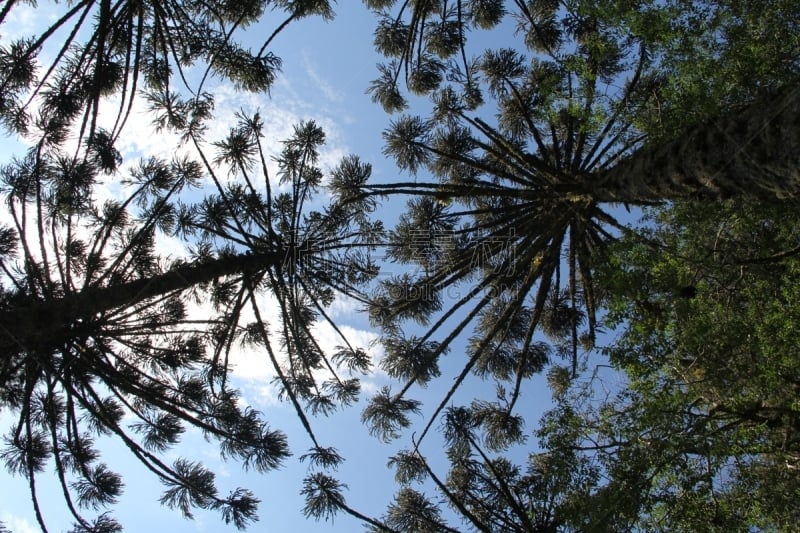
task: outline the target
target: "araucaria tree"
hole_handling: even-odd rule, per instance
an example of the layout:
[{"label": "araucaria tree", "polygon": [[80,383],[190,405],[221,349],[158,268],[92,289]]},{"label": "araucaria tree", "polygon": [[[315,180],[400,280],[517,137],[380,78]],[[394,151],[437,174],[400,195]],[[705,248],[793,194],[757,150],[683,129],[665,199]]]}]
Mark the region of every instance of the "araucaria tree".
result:
[{"label": "araucaria tree", "polygon": [[[226,520],[242,527],[255,516],[256,498],[244,488],[226,496],[217,495],[212,473],[197,463],[182,458],[169,465],[161,457],[178,443],[187,424],[201,429],[207,438],[219,441],[221,455],[263,472],[275,467],[290,453],[284,435],[265,424],[260,414],[237,403],[238,392],[228,384],[230,352],[244,344],[264,351],[266,364],[273,367],[279,391],[292,402],[311,439],[310,461],[321,466],[332,466],[342,458],[318,443],[305,413],[327,413],[356,399],[359,389],[357,374],[369,368],[366,352],[343,339],[336,353],[326,353],[311,334],[312,322],[328,317],[324,309],[338,293],[358,296],[359,286],[374,275],[363,239],[364,206],[332,204],[317,210],[311,206],[324,175],[315,163],[325,134],[313,123],[299,124],[278,158],[281,182],[288,184],[287,192],[270,193],[269,177],[254,170],[267,168],[261,146],[261,125],[258,116],[245,117],[226,139],[216,144],[217,160],[241,179],[224,186],[216,170],[189,159],[142,161],[125,180],[129,194],[122,200],[95,205],[91,185],[101,168],[93,158],[79,161],[53,151],[31,153],[1,168],[4,192],[13,223],[2,230],[4,282],[0,339],[5,354],[0,367],[0,402],[18,420],[4,436],[1,456],[8,470],[27,477],[40,526],[46,527],[37,505],[36,477],[49,465],[54,466],[79,530],[111,526],[113,520],[104,513],[94,525],[83,517],[80,508],[98,509],[117,500],[123,481],[102,462],[93,443],[97,435],[110,434],[120,438],[133,455],[168,486],[161,501],[191,517],[191,507],[219,509]],[[155,248],[159,235],[180,236],[193,246],[186,258],[159,257]],[[371,169],[354,158],[347,158],[334,171],[330,181],[365,181]],[[196,204],[182,202],[180,193],[210,177],[220,187]],[[268,332],[264,318],[265,308],[279,307],[282,320]]]},{"label": "araucaria tree", "polygon": [[[77,122],[82,133],[92,138],[104,98],[114,96],[118,101],[108,105],[105,114],[116,115],[110,135],[114,140],[123,128],[138,94],[148,92],[161,100],[172,113],[186,113],[174,99],[187,90],[200,101],[208,100],[203,88],[209,76],[217,76],[233,82],[241,89],[252,91],[269,91],[280,70],[281,60],[269,50],[270,43],[290,22],[309,16],[333,17],[329,0],[262,0],[195,2],[181,0],[145,1],[80,0],[64,7],[55,22],[39,33],[0,45],[0,123],[12,131],[26,132],[33,126],[41,130],[48,143],[59,144],[70,126]],[[279,18],[274,31],[266,36],[259,50],[246,49],[237,39],[242,29],[264,20],[269,14]],[[14,7],[25,2],[21,0],[8,0],[0,9],[0,25],[7,20]],[[30,113],[36,96],[41,99],[40,116],[33,122]],[[40,53],[47,46],[49,64],[37,65]],[[205,71],[199,78],[188,75],[191,66]]]},{"label": "araucaria tree", "polygon": [[[287,193],[271,194],[267,175],[259,189],[252,168],[266,168],[258,116],[245,118],[218,146],[218,158],[244,180],[223,186],[213,170],[190,160],[143,160],[128,179],[130,194],[123,200],[94,205],[90,184],[99,167],[89,159],[70,167],[70,158],[33,153],[2,168],[2,178],[14,225],[3,229],[3,269],[6,273],[0,338],[6,355],[0,366],[3,408],[17,415],[18,423],[5,435],[2,456],[10,470],[28,477],[36,505],[36,476],[52,459],[78,525],[90,528],[76,507],[96,508],[114,501],[123,484],[102,462],[92,445],[94,433],[115,435],[169,487],[161,501],[191,516],[190,507],[220,508],[226,520],[241,526],[254,516],[255,500],[247,491],[237,490],[228,497],[217,496],[212,474],[199,465],[182,459],[169,466],[159,456],[178,442],[186,424],[201,428],[207,437],[220,441],[221,453],[259,471],[276,467],[289,453],[284,434],[269,428],[254,410],[237,405],[237,392],[228,385],[228,358],[241,343],[263,349],[276,374],[279,390],[293,403],[312,440],[311,460],[328,467],[341,459],[317,442],[305,412],[326,413],[355,399],[360,386],[350,371],[366,371],[370,362],[364,351],[343,339],[337,353],[326,353],[310,333],[313,321],[327,317],[324,309],[338,293],[359,296],[358,287],[376,273],[367,256],[368,244],[362,240],[365,206],[332,204],[317,211],[309,208],[324,175],[315,164],[324,135],[314,123],[299,125],[278,159],[282,182],[289,185]],[[181,259],[159,258],[154,249],[159,234],[184,236],[194,243],[191,256]],[[361,181],[369,177],[369,167],[350,157],[334,170],[331,181]],[[197,204],[182,203],[180,193],[209,175],[221,187]],[[278,306],[283,320],[267,333],[263,306]],[[83,190],[74,186],[75,175],[91,181]],[[125,413],[138,419],[133,424],[120,422]],[[202,313],[191,309],[205,303]]]},{"label": "araucaria tree", "polygon": [[[750,23],[748,7],[737,2],[686,6],[681,2],[645,2],[598,7],[591,2],[527,2],[473,1],[402,3],[366,0],[379,16],[374,44],[389,59],[370,89],[373,99],[391,113],[407,107],[406,86],[413,97],[429,97],[429,116],[400,115],[385,133],[385,153],[411,174],[430,173],[436,180],[370,185],[361,194],[415,194],[392,236],[391,258],[417,267],[416,273],[385,282],[374,300],[370,317],[385,329],[388,346],[403,345],[403,350],[388,350],[387,369],[407,382],[400,395],[378,399],[368,418],[379,426],[401,424],[393,408],[413,383],[424,383],[438,374],[438,359],[461,332],[475,325],[465,365],[436,412],[440,412],[470,372],[512,382],[507,411],[515,406],[522,381],[545,366],[550,354],[533,336],[539,329],[555,340],[560,352],[571,357],[571,374],[579,372],[581,348],[594,345],[597,301],[591,265],[614,236],[627,231],[610,209],[615,205],[638,206],[685,198],[717,200],[734,196],[769,201],[798,198],[800,160],[798,66],[794,35],[787,43],[763,37]],[[799,13],[776,1],[765,8],[776,35],[792,35]],[[443,306],[442,293],[446,287],[459,287],[458,295],[419,338],[403,340],[400,325],[410,318],[426,325]],[[473,49],[468,44],[503,22],[502,31],[487,34],[506,41],[513,30],[516,47]],[[720,99],[713,104],[696,96],[700,76],[722,64],[707,85]],[[453,316],[460,320],[434,343],[434,337]],[[750,79],[768,61],[775,74]],[[747,42],[750,56],[736,49]]]},{"label": "araucaria tree", "polygon": [[[551,383],[565,387],[582,372],[582,357],[595,345],[601,292],[594,277],[610,242],[631,230],[617,220],[618,208],[689,199],[718,202],[732,197],[755,202],[796,204],[800,187],[800,97],[797,29],[800,13],[785,2],[628,2],[534,1],[471,0],[406,2],[364,0],[379,16],[374,45],[387,59],[370,89],[373,99],[391,113],[403,112],[413,98],[415,113],[421,96],[430,99],[427,116],[400,114],[385,133],[385,153],[416,178],[406,183],[370,184],[360,194],[414,195],[391,237],[390,257],[415,269],[382,284],[371,305],[371,319],[384,330],[385,370],[405,383],[397,393],[386,389],[373,399],[363,416],[375,434],[387,439],[398,436],[420,404],[408,397],[413,384],[427,385],[440,376],[439,361],[460,334],[472,330],[464,362],[409,452],[396,461],[399,481],[430,479],[460,515],[476,530],[551,531],[566,526],[556,511],[582,495],[566,489],[572,482],[588,488],[603,472],[554,443],[548,457],[532,459],[525,482],[521,471],[487,455],[524,439],[523,421],[516,410],[524,382],[558,354],[571,361],[550,371]],[[441,413],[447,441],[458,443],[447,478],[436,478],[419,446]],[[417,517],[433,530],[449,528],[437,512],[415,513],[431,501],[404,491],[386,515],[402,530],[417,530],[402,521]],[[450,407],[455,393],[471,373],[503,383],[496,401],[477,400],[467,408]],[[424,335],[405,336],[406,321],[416,321],[425,327]],[[507,513],[491,513],[493,496]],[[535,332],[545,333],[554,344],[544,344]],[[542,497],[552,505],[532,510]],[[540,485],[548,476],[555,483],[549,488]]]},{"label": "araucaria tree", "polygon": [[[305,457],[316,470],[335,466],[342,458],[317,440],[306,413],[327,413],[356,399],[359,389],[358,375],[370,366],[366,353],[342,337],[334,354],[321,348],[311,331],[315,321],[329,319],[325,309],[337,294],[359,297],[359,287],[375,274],[364,233],[381,231],[366,218],[372,201],[342,204],[334,195],[325,206],[315,196],[326,185],[358,187],[370,176],[370,166],[348,156],[327,177],[319,167],[319,151],[326,136],[314,122],[300,123],[275,157],[279,176],[269,176],[260,116],[241,114],[226,138],[210,143],[204,139],[206,121],[212,118],[213,96],[202,92],[203,80],[184,97],[170,88],[175,71],[184,84],[183,68],[197,61],[247,90],[268,90],[280,61],[265,50],[272,36],[258,53],[247,52],[231,39],[236,28],[256,21],[269,6],[288,11],[276,33],[290,21],[308,15],[330,16],[328,2],[189,3],[82,2],[71,4],[57,23],[37,37],[4,45],[0,51],[0,116],[8,130],[29,135],[33,147],[0,168],[0,177],[7,212],[0,236],[0,268],[4,274],[0,302],[0,409],[16,421],[2,436],[0,458],[9,472],[26,477],[39,527],[47,531],[47,520],[40,507],[37,480],[45,470],[53,469],[77,531],[116,531],[122,528],[107,512],[88,519],[85,511],[98,511],[116,502],[125,483],[101,457],[94,441],[110,434],[166,486],[160,502],[191,517],[193,508],[218,510],[225,521],[241,529],[257,517],[258,498],[243,487],[221,495],[210,471],[194,458],[164,459],[189,425],[219,445],[221,456],[261,472],[276,468],[290,453],[284,433],[269,426],[260,413],[241,404],[229,378],[229,358],[242,344],[262,351],[282,396],[292,403],[312,443]],[[186,154],[170,160],[144,159],[127,172],[120,171],[121,157],[114,146],[133,103],[146,89],[155,127],[180,133]],[[37,78],[35,54],[60,29],[70,35],[42,76]],[[103,174],[118,177],[123,193],[115,199],[98,203],[95,187]],[[117,118],[110,132],[96,126],[106,96],[119,97]],[[179,237],[188,248],[186,254],[167,258],[156,251],[160,237]],[[278,307],[281,319],[268,330],[264,313]],[[0,22],[12,12],[13,0],[0,9]]]}]

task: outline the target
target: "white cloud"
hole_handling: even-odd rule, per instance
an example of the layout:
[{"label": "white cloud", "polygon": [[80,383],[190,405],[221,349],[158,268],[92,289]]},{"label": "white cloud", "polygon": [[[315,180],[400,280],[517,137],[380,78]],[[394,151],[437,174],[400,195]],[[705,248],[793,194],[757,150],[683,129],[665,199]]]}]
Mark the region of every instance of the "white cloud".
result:
[{"label": "white cloud", "polygon": [[[237,114],[253,114],[258,112],[264,125],[262,144],[265,154],[271,185],[278,189],[278,167],[274,159],[283,150],[283,142],[293,135],[294,127],[304,121],[313,120],[326,132],[326,142],[320,151],[319,165],[326,174],[349,152],[342,144],[340,130],[334,118],[318,111],[296,96],[288,82],[277,83],[273,99],[263,94],[245,93],[235,90],[231,84],[220,84],[208,89],[214,96],[213,120],[208,121],[201,147],[209,163],[213,162],[217,149],[211,144],[225,138],[238,121]],[[179,135],[166,131],[156,132],[152,123],[153,115],[148,111],[146,102],[141,98],[137,98],[116,146],[124,158],[123,175],[141,158],[156,157],[168,160],[186,155],[200,161],[195,147],[187,143],[180,145]],[[225,169],[214,168],[220,182],[238,179],[238,175],[230,176]],[[263,183],[261,169],[257,167],[252,178],[254,184]],[[101,125],[110,129],[114,124],[108,117]],[[109,101],[109,109],[114,109],[119,102]],[[206,186],[213,186],[213,181],[209,178]]]},{"label": "white cloud", "polygon": [[23,517],[15,516],[5,511],[0,517],[0,521],[11,531],[14,533],[35,533],[39,530],[32,525],[30,521]]},{"label": "white cloud", "polygon": [[[374,342],[378,337],[377,333],[370,331],[356,329],[346,324],[342,325],[337,324],[339,330],[347,341],[355,348],[364,348],[373,361],[380,355],[380,350],[376,347]],[[331,354],[336,346],[344,346],[345,342],[330,323],[318,321],[313,327],[313,332],[321,346]]]},{"label": "white cloud", "polygon": [[291,405],[279,399],[279,389],[272,381],[264,382],[248,378],[236,377],[233,381],[241,393],[241,401],[243,405],[251,406],[258,410],[264,411],[268,409],[283,408],[291,409]]},{"label": "white cloud", "polygon": [[[9,41],[22,38],[30,37],[37,29],[41,28],[41,10],[34,6],[18,3],[9,13],[4,23],[0,28],[0,35]],[[52,14],[49,18],[52,20]]]},{"label": "white cloud", "polygon": [[[280,390],[274,379],[277,375],[267,349],[263,347],[244,347],[236,346],[231,353],[232,374],[237,383],[243,388],[246,403],[262,409],[282,404],[278,398]],[[353,348],[363,348],[370,357],[375,369],[382,354],[382,348],[375,342],[379,336],[374,332],[355,328],[337,319],[336,322],[340,332],[347,340],[343,340],[340,334],[327,321],[317,321],[312,327],[312,334],[329,358],[334,352],[336,347],[345,345],[349,342]],[[271,339],[275,357],[283,363],[285,351],[279,349],[279,329],[281,325],[281,316],[278,302],[269,294],[260,294],[257,298],[261,318],[267,325],[267,333]],[[362,378],[362,387],[366,392],[378,390],[371,380],[374,376]],[[249,309],[243,313],[241,321],[242,326],[254,319],[253,312]],[[327,370],[319,370],[315,376],[320,382],[331,377]],[[347,374],[346,369],[339,369],[340,375]]]},{"label": "white cloud", "polygon": [[339,293],[331,304],[328,311],[329,316],[333,319],[341,318],[342,319],[352,318],[353,315],[359,312],[363,308],[364,304],[349,296]]},{"label": "white cloud", "polygon": [[[266,349],[244,348],[237,345],[231,352],[231,363],[233,375],[243,380],[253,382],[260,384],[264,384],[270,381],[277,375],[275,371]],[[266,390],[258,389],[259,395],[269,395],[270,393]]]}]

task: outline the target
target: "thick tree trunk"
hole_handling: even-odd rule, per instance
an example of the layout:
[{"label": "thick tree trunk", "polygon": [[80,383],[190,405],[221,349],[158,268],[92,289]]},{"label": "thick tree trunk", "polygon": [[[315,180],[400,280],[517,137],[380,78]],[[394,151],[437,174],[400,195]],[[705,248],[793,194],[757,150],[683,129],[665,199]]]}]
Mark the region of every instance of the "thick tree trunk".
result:
[{"label": "thick tree trunk", "polygon": [[26,306],[0,311],[0,347],[18,346],[25,351],[34,340],[37,344],[55,337],[62,337],[65,331],[80,318],[87,319],[101,313],[138,304],[148,299],[187,289],[226,276],[259,270],[267,267],[280,265],[286,255],[282,252],[246,254],[218,258],[207,262],[183,265],[153,277],[140,279],[116,285],[87,288],[59,299],[36,302]]},{"label": "thick tree trunk", "polygon": [[591,182],[592,196],[599,201],[635,203],[684,198],[714,198],[747,197],[769,201],[790,198],[800,198],[800,86],[793,84],[768,98],[762,98],[739,111],[703,123],[690,129],[680,138],[664,144],[641,150],[612,168],[594,177]]}]

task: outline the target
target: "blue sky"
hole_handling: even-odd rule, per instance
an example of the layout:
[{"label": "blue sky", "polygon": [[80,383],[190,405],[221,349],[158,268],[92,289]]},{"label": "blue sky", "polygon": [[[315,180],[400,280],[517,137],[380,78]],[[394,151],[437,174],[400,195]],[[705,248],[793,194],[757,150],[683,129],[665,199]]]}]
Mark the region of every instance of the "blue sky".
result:
[{"label": "blue sky", "polygon": [[[277,143],[288,136],[294,123],[312,118],[325,128],[328,140],[321,166],[331,168],[340,157],[353,152],[373,165],[373,179],[380,181],[407,179],[382,154],[382,132],[392,119],[364,93],[381,58],[373,51],[372,36],[376,18],[357,0],[341,0],[335,7],[337,18],[329,23],[309,18],[289,26],[276,40],[271,50],[283,59],[283,72],[269,95],[241,95],[215,79],[209,87],[216,95],[216,124],[209,136],[231,124],[234,111],[260,109],[274,153],[281,149]],[[308,522],[302,515],[301,481],[308,469],[297,459],[310,445],[290,405],[278,403],[268,381],[267,362],[257,354],[243,354],[237,361],[239,383],[246,401],[261,411],[272,426],[288,433],[294,455],[281,470],[263,475],[243,472],[237,463],[222,463],[215,448],[191,430],[175,452],[203,461],[217,473],[221,494],[240,486],[249,487],[262,502],[259,511],[261,519],[251,531],[360,531],[363,525],[341,513],[332,524]],[[347,460],[339,469],[338,479],[348,485],[347,502],[365,515],[380,516],[395,489],[386,459],[407,444],[405,440],[387,445],[369,436],[358,420],[363,403],[331,417],[314,420],[323,445],[336,447]],[[110,511],[130,531],[236,531],[232,526],[225,528],[218,514],[197,511],[195,521],[184,520],[179,513],[160,507],[157,499],[163,487],[112,441],[103,446],[105,463],[122,474],[127,487],[118,505]],[[0,470],[0,520],[17,533],[36,530],[25,481]],[[119,145],[128,164],[145,155],[171,153],[174,139],[151,134],[146,115],[134,114]],[[334,319],[345,325],[352,339],[365,346],[377,336],[353,304],[339,301],[334,311]],[[414,397],[425,400],[428,413],[438,402],[462,363],[457,346],[443,363],[443,377]],[[15,19],[0,31],[3,40],[55,15],[51,4],[42,2],[38,9],[22,6]],[[58,488],[42,488],[42,503],[52,531],[63,531],[71,527]],[[550,399],[542,378],[531,383],[522,403],[529,432]],[[468,401],[485,387],[487,399],[493,399],[493,384],[472,381],[464,385],[461,400]],[[255,43],[271,32],[279,19],[268,16],[262,25],[248,29]],[[379,209],[388,226],[398,214],[404,202],[396,198]],[[380,372],[366,380],[367,393],[390,381]],[[6,160],[18,145],[5,140],[0,148],[0,161]],[[432,437],[421,450],[433,458],[441,449]],[[112,184],[99,194],[119,194]],[[175,253],[174,242],[164,242],[163,249]],[[0,414],[0,428],[5,431],[8,419]],[[421,416],[414,420],[421,428],[427,419]],[[371,352],[378,358],[381,351],[376,347]],[[518,459],[525,450],[516,450]]]}]

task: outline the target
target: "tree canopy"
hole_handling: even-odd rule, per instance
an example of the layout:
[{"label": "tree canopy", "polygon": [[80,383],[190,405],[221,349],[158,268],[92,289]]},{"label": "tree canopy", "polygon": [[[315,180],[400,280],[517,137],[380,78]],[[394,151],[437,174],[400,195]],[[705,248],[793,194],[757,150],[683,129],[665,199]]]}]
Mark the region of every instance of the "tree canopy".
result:
[{"label": "tree canopy", "polygon": [[598,377],[564,390],[542,431],[557,447],[566,446],[596,463],[603,476],[583,502],[575,528],[613,529],[704,530],[725,531],[747,525],[765,530],[791,531],[796,517],[798,443],[796,316],[797,233],[793,210],[784,205],[757,206],[731,201],[712,207],[687,202],[648,212],[649,228],[616,243],[601,276],[606,285],[607,325],[616,332],[615,340],[603,349],[611,365],[628,378],[625,388],[602,395]]},{"label": "tree canopy", "polygon": [[[107,103],[116,115],[113,128],[104,134],[114,140],[122,130],[138,93],[147,93],[173,114],[185,114],[207,105],[211,95],[204,91],[206,79],[212,74],[232,81],[243,90],[268,92],[280,69],[281,61],[268,47],[280,31],[293,21],[308,16],[333,17],[328,0],[261,0],[209,2],[164,1],[150,2],[98,0],[81,0],[64,7],[56,21],[36,35],[27,36],[4,45],[0,51],[0,123],[13,132],[25,133],[34,128],[50,143],[58,145],[74,124],[92,140],[103,100],[112,95],[119,100],[115,103]],[[273,32],[267,35],[258,51],[245,48],[239,41],[240,31],[264,19],[268,9],[282,14]],[[20,0],[8,0],[0,10],[0,25],[6,19]],[[199,82],[194,83],[186,71],[195,64],[205,68]],[[37,65],[38,56],[46,45],[55,45],[55,52],[48,56],[44,65]],[[178,104],[178,95],[187,90],[197,101]],[[31,108],[36,96],[41,99],[39,116],[32,119]]]},{"label": "tree canopy", "polygon": [[[239,488],[226,498],[217,495],[212,473],[200,464],[182,458],[169,465],[160,457],[178,444],[187,424],[200,428],[206,437],[218,441],[222,457],[237,459],[247,468],[265,471],[276,467],[290,454],[284,433],[270,428],[256,411],[237,402],[238,392],[228,384],[229,354],[243,345],[266,351],[280,388],[304,421],[312,444],[310,460],[326,466],[341,459],[317,441],[305,413],[327,412],[356,400],[359,380],[348,374],[368,371],[369,361],[363,350],[341,337],[342,345],[331,359],[311,334],[311,322],[322,317],[337,292],[358,296],[358,287],[375,274],[358,226],[365,223],[362,206],[336,204],[311,209],[324,173],[315,165],[325,133],[313,122],[298,125],[277,160],[286,191],[271,193],[267,174],[262,188],[248,177],[256,164],[263,169],[267,159],[260,146],[260,118],[243,116],[227,138],[214,144],[218,160],[243,181],[223,185],[215,169],[190,159],[141,161],[126,180],[130,192],[123,201],[110,200],[98,207],[90,191],[95,165],[32,150],[25,159],[12,161],[0,171],[14,226],[4,228],[2,340],[5,355],[0,368],[2,406],[18,420],[5,436],[2,457],[8,469],[29,478],[32,499],[37,505],[36,476],[53,463],[79,530],[96,530],[77,508],[97,509],[114,502],[123,482],[102,462],[93,442],[98,435],[112,435],[122,440],[130,452],[169,487],[161,501],[191,517],[191,507],[219,509],[226,521],[242,527],[254,517],[257,500],[250,492]],[[159,256],[154,247],[159,234],[193,237],[190,256],[171,259]],[[332,182],[366,180],[371,169],[354,157],[348,157],[333,171]],[[211,178],[219,188],[193,205],[182,202],[181,189],[198,185],[203,178]],[[279,305],[284,323],[271,333],[261,315],[269,305]],[[108,528],[114,521],[104,513],[98,519]],[[83,191],[72,177],[77,175],[87,182]],[[121,423],[124,415],[133,416],[136,422]],[[36,511],[43,530],[46,520]]]},{"label": "tree canopy", "polygon": [[[218,2],[82,0],[59,5],[55,22],[22,39],[0,42],[0,124],[31,146],[0,165],[5,224],[0,227],[0,410],[14,421],[0,441],[0,459],[10,473],[26,479],[39,528],[49,530],[38,481],[53,472],[76,531],[120,531],[112,512],[125,481],[102,457],[101,440],[111,436],[166,487],[159,502],[191,518],[197,508],[218,511],[225,522],[243,530],[257,518],[258,495],[243,487],[222,493],[214,473],[180,444],[191,427],[217,446],[221,455],[261,474],[280,467],[292,453],[286,433],[245,402],[231,379],[231,362],[240,350],[258,351],[306,435],[308,473],[298,486],[306,517],[329,520],[343,510],[374,531],[590,531],[792,529],[800,490],[800,368],[796,346],[798,250],[796,210],[800,191],[800,10],[789,0],[650,1],[364,0],[375,16],[374,48],[387,59],[366,92],[394,118],[383,135],[385,156],[410,177],[387,182],[372,179],[372,165],[351,154],[328,169],[319,160],[326,133],[313,119],[297,124],[277,152],[266,146],[262,114],[242,109],[225,135],[211,138],[216,98],[207,81],[218,76],[238,90],[269,94],[282,64],[270,47],[286,26],[308,16],[334,17],[328,0]],[[336,469],[345,458],[320,438],[313,421],[361,400],[361,378],[374,370],[366,348],[352,342],[330,312],[337,296],[356,301],[380,335],[380,367],[389,384],[372,393],[360,415],[366,435],[404,444],[387,459],[399,490],[382,515],[348,505]],[[176,133],[175,157],[124,162],[117,146],[135,106],[146,101],[154,131]],[[553,403],[532,432],[526,392],[547,383]],[[387,231],[376,209],[408,200],[394,227]],[[428,386],[436,397],[412,434],[412,417],[424,411],[416,391]],[[479,387],[465,404],[458,395],[471,377],[496,386]],[[122,192],[100,201],[101,181],[111,179]],[[21,2],[9,0],[0,9],[0,30]],[[334,346],[314,335],[320,320],[333,330]],[[158,245],[168,237],[182,246],[168,255]]]},{"label": "tree canopy", "polygon": [[[419,97],[429,98],[427,115],[401,114],[384,134],[387,155],[415,178],[412,182],[369,185],[367,194],[412,195],[405,214],[391,234],[390,258],[413,269],[382,284],[372,303],[371,316],[391,346],[405,346],[403,351],[387,351],[386,370],[404,369],[405,385],[392,395],[387,390],[375,397],[365,419],[380,436],[396,437],[419,405],[408,397],[414,384],[429,385],[440,375],[438,363],[458,337],[473,328],[463,362],[422,433],[415,436],[409,461],[428,464],[418,447],[441,413],[448,435],[455,393],[471,373],[507,384],[494,402],[478,399],[460,412],[460,430],[484,433],[487,443],[520,443],[519,399],[524,382],[563,355],[572,361],[552,367],[547,377],[554,390],[567,389],[584,374],[602,328],[596,315],[605,313],[608,280],[597,275],[615,257],[608,247],[621,236],[649,239],[618,220],[612,204],[645,206],[686,199],[720,202],[732,197],[747,205],[773,204],[779,211],[797,205],[797,9],[781,1],[753,6],[745,2],[619,2],[601,6],[587,2],[367,2],[379,16],[374,45],[388,58],[370,89],[373,99],[391,113],[420,110]],[[481,457],[471,475],[473,491],[452,498],[449,485],[433,481],[467,524],[478,530],[626,529],[647,509],[648,500],[610,503],[623,516],[594,516],[595,499],[614,491],[597,485],[613,466],[622,469],[614,497],[622,498],[634,482],[649,485],[652,473],[623,450],[610,452],[615,465],[601,463],[597,450],[583,455],[583,422],[592,413],[569,404],[545,418],[539,435],[545,452],[513,472],[545,462],[549,477],[565,480],[533,498],[550,506],[534,514],[548,525],[532,526],[530,515],[512,510],[532,508],[512,492],[517,474],[498,475],[476,436],[452,460],[447,480],[463,475],[457,457]],[[388,516],[412,516],[422,497],[400,492]],[[467,501],[490,513],[493,491],[506,492],[500,508],[515,516],[477,518]],[[657,475],[674,475],[674,451],[660,456],[655,448],[652,457],[662,462]],[[608,404],[609,413],[639,404],[627,388],[618,405]],[[491,27],[500,46],[470,45]],[[426,334],[403,338],[410,322],[421,323]],[[672,287],[668,298],[696,290],[689,283]],[[430,512],[425,519],[433,530],[445,526]],[[633,358],[645,356],[642,346],[626,346]],[[512,45],[504,48],[510,28],[515,30]],[[547,334],[552,344],[543,344],[537,332]],[[624,474],[639,467],[641,479]],[[708,485],[715,491],[722,475]],[[649,388],[641,395],[658,398]]]}]

